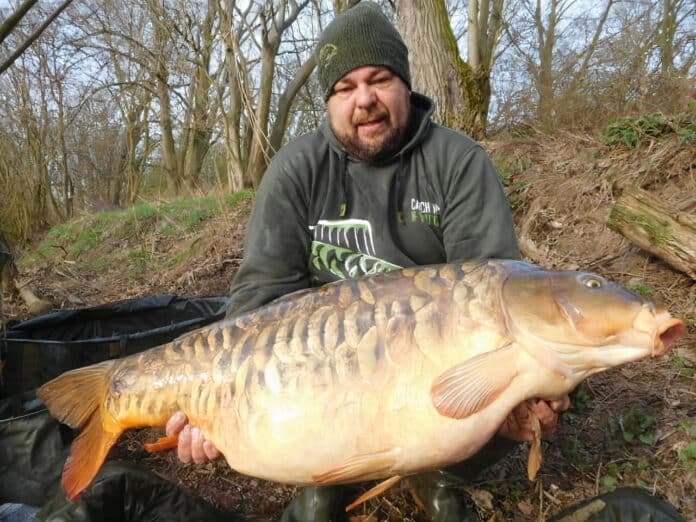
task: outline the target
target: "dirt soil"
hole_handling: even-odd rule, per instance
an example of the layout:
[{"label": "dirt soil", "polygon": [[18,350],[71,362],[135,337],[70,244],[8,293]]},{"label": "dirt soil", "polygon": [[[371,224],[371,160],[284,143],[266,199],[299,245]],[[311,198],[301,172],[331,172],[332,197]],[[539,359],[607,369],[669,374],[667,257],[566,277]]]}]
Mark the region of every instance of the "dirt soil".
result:
[{"label": "dirt soil", "polygon": [[[523,445],[483,475],[478,483],[457,487],[463,499],[487,521],[542,521],[574,504],[618,486],[639,486],[665,498],[681,510],[686,520],[696,520],[696,456],[685,458],[685,449],[696,442],[696,282],[607,228],[606,221],[613,205],[626,187],[641,186],[673,209],[696,218],[696,147],[684,147],[674,135],[655,140],[636,151],[622,149],[610,150],[589,136],[559,135],[554,137],[500,138],[484,144],[499,165],[505,163],[508,176],[506,183],[523,249],[528,258],[548,268],[595,271],[619,283],[642,289],[688,322],[688,332],[668,357],[634,364],[589,378],[573,395],[574,407],[564,415],[557,433],[543,442],[544,462],[534,483],[526,478],[527,447]],[[72,259],[54,259],[21,269],[36,291],[60,308],[95,305],[120,299],[163,293],[186,295],[224,295],[243,255],[244,222],[248,213],[248,201],[241,220],[212,219],[204,235],[177,239],[151,238],[162,259],[194,244],[201,253],[176,269],[134,273],[118,267],[103,273],[80,272]],[[156,430],[137,430],[125,434],[111,456],[135,461],[180,485],[185,491],[254,520],[278,520],[284,507],[299,489],[237,475],[222,460],[202,466],[180,464],[172,451],[151,455],[142,450],[142,441],[156,438]],[[352,512],[351,521],[427,520],[403,483]],[[18,321],[27,317],[18,296],[5,297],[4,314]],[[350,496],[366,490],[369,484],[351,487]]]}]

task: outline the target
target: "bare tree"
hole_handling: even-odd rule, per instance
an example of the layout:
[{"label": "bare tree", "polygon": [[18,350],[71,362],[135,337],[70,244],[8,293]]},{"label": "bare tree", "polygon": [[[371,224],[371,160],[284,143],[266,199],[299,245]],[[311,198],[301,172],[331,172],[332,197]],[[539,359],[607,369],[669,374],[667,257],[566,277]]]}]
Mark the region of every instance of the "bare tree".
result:
[{"label": "bare tree", "polygon": [[413,88],[433,98],[437,106],[436,118],[441,124],[479,136],[485,131],[480,126],[480,106],[483,97],[475,73],[470,65],[461,59],[444,0],[425,0],[418,2],[401,0],[396,3],[396,12],[399,27],[409,51]]},{"label": "bare tree", "polygon": [[[581,11],[574,0],[551,0],[547,2],[522,0],[520,12],[514,26],[509,28],[510,37],[517,51],[522,57],[530,75],[535,93],[535,111],[537,119],[547,127],[557,125],[559,107],[568,101],[584,83],[596,52],[599,47],[608,17],[616,0],[606,0],[593,25],[588,22],[597,9],[591,13]],[[588,39],[585,34],[578,34],[585,28],[593,28],[592,36]],[[570,104],[567,110],[572,111],[577,108]],[[534,41],[529,37],[534,34]]]},{"label": "bare tree", "polygon": [[[271,157],[275,151],[271,149],[269,126],[272,96],[272,91],[276,62],[276,57],[280,46],[283,33],[294,23],[300,13],[308,4],[310,0],[305,0],[301,2],[282,0],[275,5],[271,2],[267,2],[264,10],[260,11],[260,49],[261,61],[260,80],[258,88],[258,96],[254,116],[254,133],[249,154],[248,169],[253,185],[258,186]],[[286,111],[288,107],[286,102]]]},{"label": "bare tree", "polygon": [[[203,160],[210,146],[217,106],[209,103],[208,98],[212,80],[219,73],[211,71],[211,60],[217,28],[217,0],[208,0],[202,18],[198,23],[200,13],[189,14],[182,5],[174,13],[167,12],[156,0],[149,0],[148,4],[154,28],[154,58],[153,70],[160,113],[161,149],[163,167],[167,177],[169,192],[176,195],[184,188],[190,191],[196,188]],[[178,143],[174,131],[174,117],[172,105],[172,94],[179,95],[171,86],[170,57],[178,45],[182,46],[181,58],[183,63],[179,63],[189,84],[188,94],[182,99],[183,109],[182,121],[183,125]],[[178,35],[180,40],[173,40]]]},{"label": "bare tree", "polygon": [[[267,2],[262,5],[248,4],[242,12],[233,0],[226,0],[221,11],[223,18],[223,37],[226,48],[226,84],[219,94],[224,100],[223,107],[229,184],[235,188],[247,184],[257,187],[270,159],[281,145],[287,127],[290,111],[297,94],[307,81],[315,65],[311,53],[314,43],[313,39],[299,44],[295,42],[284,42],[285,36],[301,15],[305,14],[309,1],[297,2],[293,1]],[[293,56],[293,71],[287,79],[279,80],[278,65],[282,47],[283,54]],[[310,24],[309,15],[305,15],[304,23]]]}]

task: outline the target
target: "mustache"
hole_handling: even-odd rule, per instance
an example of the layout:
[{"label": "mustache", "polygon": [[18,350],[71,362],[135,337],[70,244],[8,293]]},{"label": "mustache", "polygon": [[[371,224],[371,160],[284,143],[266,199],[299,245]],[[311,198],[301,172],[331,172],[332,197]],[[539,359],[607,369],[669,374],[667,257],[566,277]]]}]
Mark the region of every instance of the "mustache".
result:
[{"label": "mustache", "polygon": [[353,125],[359,125],[374,121],[383,120],[389,120],[389,112],[384,108],[379,107],[372,110],[364,111],[357,115],[353,117],[352,121]]}]

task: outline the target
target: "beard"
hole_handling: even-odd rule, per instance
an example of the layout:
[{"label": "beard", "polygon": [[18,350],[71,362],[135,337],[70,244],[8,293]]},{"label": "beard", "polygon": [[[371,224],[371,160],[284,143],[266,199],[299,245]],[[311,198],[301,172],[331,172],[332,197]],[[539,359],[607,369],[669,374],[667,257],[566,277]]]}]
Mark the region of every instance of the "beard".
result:
[{"label": "beard", "polygon": [[[338,131],[329,117],[329,123],[335,135],[349,154],[367,162],[374,162],[388,157],[399,150],[405,138],[408,126],[399,128],[394,125],[387,110],[381,107],[376,107],[370,111],[366,111],[353,118],[351,129],[345,132]],[[365,137],[359,135],[359,124],[380,120],[386,125],[381,132]]]}]

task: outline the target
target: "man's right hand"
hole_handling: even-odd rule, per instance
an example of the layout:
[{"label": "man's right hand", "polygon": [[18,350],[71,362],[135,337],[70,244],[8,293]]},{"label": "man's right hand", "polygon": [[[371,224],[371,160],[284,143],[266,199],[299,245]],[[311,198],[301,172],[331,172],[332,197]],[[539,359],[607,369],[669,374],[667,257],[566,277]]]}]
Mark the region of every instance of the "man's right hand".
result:
[{"label": "man's right hand", "polygon": [[205,439],[200,429],[196,427],[191,427],[186,416],[182,411],[177,412],[167,421],[165,429],[167,436],[174,436],[178,435],[177,455],[180,460],[185,463],[193,462],[197,464],[201,464],[219,458],[221,454],[211,441]]}]

